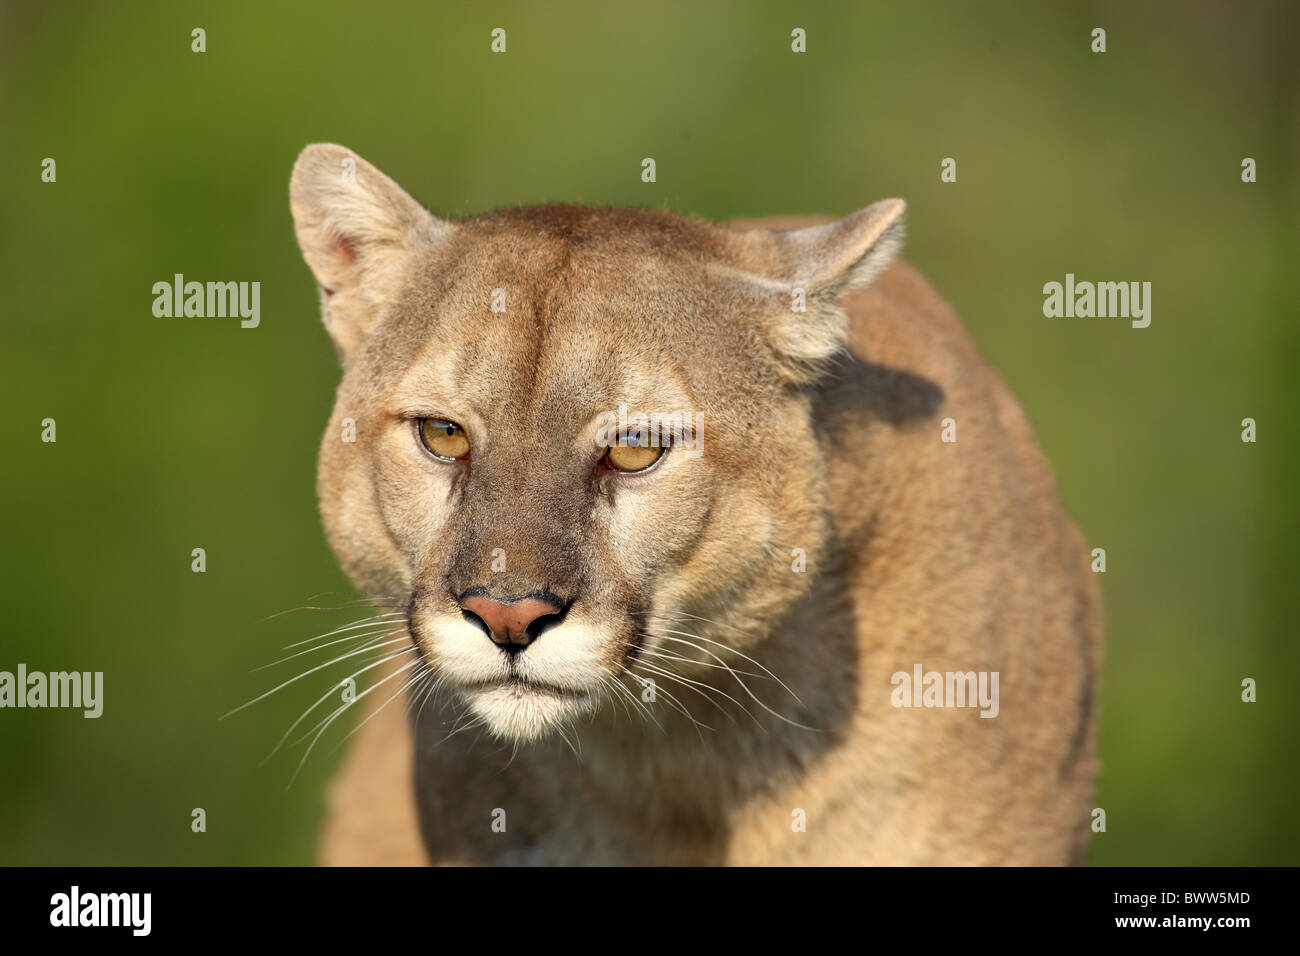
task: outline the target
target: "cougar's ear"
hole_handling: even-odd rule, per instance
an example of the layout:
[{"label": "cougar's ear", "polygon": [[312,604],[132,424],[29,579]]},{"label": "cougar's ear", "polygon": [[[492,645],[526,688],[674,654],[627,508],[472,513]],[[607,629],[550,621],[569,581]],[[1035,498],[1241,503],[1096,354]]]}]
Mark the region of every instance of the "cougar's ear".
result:
[{"label": "cougar's ear", "polygon": [[312,144],[301,153],[293,169],[290,186],[290,204],[299,245],[322,290],[322,314],[327,329],[345,363],[360,344],[381,308],[399,292],[420,249],[440,240],[452,227],[427,211],[387,176],[346,148],[333,144]]},{"label": "cougar's ear", "polygon": [[740,233],[740,245],[744,270],[753,276],[752,290],[762,296],[770,306],[759,311],[765,337],[777,359],[779,372],[790,382],[800,383],[812,380],[823,371],[831,357],[845,344],[848,320],[838,301],[846,290],[868,286],[890,263],[901,245],[905,203],[900,199],[884,199],[835,222],[806,228],[779,231],[756,229]]}]

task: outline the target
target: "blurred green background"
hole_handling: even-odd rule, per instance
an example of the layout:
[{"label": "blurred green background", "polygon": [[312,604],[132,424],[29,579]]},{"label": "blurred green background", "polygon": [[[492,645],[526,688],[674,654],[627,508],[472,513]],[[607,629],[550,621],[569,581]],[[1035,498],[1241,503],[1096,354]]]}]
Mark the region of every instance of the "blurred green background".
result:
[{"label": "blurred green background", "polygon": [[[89,721],[74,711],[0,710],[0,863],[310,863],[339,732],[329,734],[288,789],[301,749],[259,765],[282,731],[329,683],[307,681],[220,723],[216,718],[293,671],[249,672],[289,644],[361,616],[349,611],[274,612],[353,596],[321,534],[314,496],[315,455],[338,373],[286,209],[288,174],[298,150],[315,140],[352,147],[444,216],[544,201],[659,205],[716,218],[816,212],[839,215],[894,194],[910,201],[908,256],[958,308],[984,352],[1023,400],[1089,545],[1108,549],[1099,805],[1109,825],[1091,844],[1096,864],[1300,863],[1294,742],[1297,730],[1296,464],[1298,33],[1295,5],[1280,3],[693,3],[5,4],[0,10],[0,138],[4,467],[0,471],[5,597],[0,669],[104,670],[105,716]],[[1043,318],[1041,286],[1069,272],[1083,279],[1152,281],[1153,324]],[[180,272],[195,280],[261,281],[261,328],[244,331],[235,319],[155,319],[151,284]],[[489,52],[491,28],[507,29],[507,54]],[[957,158],[958,183],[940,183],[942,158]],[[1107,29],[1108,52],[1090,53],[1090,29]],[[1242,678],[1258,680],[1258,703],[1240,702]],[[1258,444],[1239,441],[1245,416],[1258,421]],[[658,183],[640,182],[644,156],[657,159]],[[57,444],[39,441],[43,418],[57,419]],[[807,30],[807,54],[790,52],[792,28]],[[190,572],[192,548],[207,549],[207,573]],[[1245,156],[1258,161],[1258,183],[1239,180]],[[42,158],[57,160],[57,183],[40,182]],[[207,833],[190,832],[193,807],[206,808]],[[207,52],[191,53],[192,28],[207,30]]]}]

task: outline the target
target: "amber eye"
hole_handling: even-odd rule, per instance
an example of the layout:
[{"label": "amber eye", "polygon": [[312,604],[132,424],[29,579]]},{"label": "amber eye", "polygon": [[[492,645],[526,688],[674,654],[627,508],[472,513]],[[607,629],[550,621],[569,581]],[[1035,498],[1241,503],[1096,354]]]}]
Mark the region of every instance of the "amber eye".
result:
[{"label": "amber eye", "polygon": [[617,443],[609,447],[602,461],[603,465],[612,470],[628,473],[644,471],[657,462],[666,450],[664,446],[650,443],[645,437],[632,433],[620,435]]},{"label": "amber eye", "polygon": [[418,429],[421,442],[430,453],[439,458],[447,460],[461,460],[468,457],[470,449],[468,437],[461,426],[446,420],[434,418],[418,419]]}]

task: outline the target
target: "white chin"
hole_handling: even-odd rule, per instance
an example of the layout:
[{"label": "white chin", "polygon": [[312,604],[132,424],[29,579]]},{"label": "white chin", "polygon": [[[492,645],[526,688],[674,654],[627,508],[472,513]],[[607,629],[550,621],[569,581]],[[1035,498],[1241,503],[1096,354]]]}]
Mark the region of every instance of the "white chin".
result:
[{"label": "white chin", "polygon": [[490,687],[468,689],[463,692],[472,713],[479,717],[494,736],[506,739],[524,741],[535,740],[564,723],[584,715],[594,709],[596,701],[592,695],[567,693],[514,681]]}]

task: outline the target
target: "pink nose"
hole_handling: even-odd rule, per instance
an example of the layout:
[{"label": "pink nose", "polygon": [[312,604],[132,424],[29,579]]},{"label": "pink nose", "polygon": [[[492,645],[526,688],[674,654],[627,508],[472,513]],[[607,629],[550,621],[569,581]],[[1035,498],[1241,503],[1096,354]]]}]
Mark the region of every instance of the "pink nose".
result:
[{"label": "pink nose", "polygon": [[489,630],[492,640],[503,647],[516,646],[520,649],[527,646],[536,637],[528,629],[539,618],[558,613],[562,608],[549,602],[535,598],[526,598],[508,603],[504,603],[482,596],[466,597],[460,604],[463,609],[481,620]]}]

